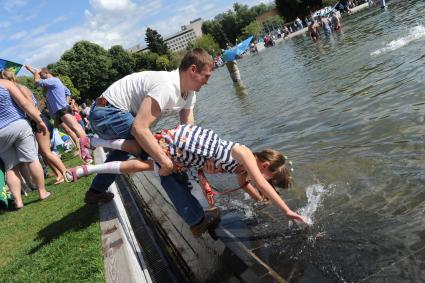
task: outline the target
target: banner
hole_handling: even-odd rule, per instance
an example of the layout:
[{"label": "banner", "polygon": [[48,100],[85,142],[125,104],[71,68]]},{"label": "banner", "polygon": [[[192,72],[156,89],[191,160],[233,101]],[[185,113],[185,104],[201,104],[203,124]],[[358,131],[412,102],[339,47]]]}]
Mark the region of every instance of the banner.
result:
[{"label": "banner", "polygon": [[5,70],[7,69],[13,71],[16,75],[19,72],[22,66],[22,64],[20,64],[6,60],[2,59],[0,59],[0,71]]},{"label": "banner", "polygon": [[249,45],[253,38],[253,36],[251,36],[246,39],[238,44],[234,47],[225,51],[223,54],[223,58],[225,62],[229,62],[235,60],[236,56],[242,54],[248,49]]}]

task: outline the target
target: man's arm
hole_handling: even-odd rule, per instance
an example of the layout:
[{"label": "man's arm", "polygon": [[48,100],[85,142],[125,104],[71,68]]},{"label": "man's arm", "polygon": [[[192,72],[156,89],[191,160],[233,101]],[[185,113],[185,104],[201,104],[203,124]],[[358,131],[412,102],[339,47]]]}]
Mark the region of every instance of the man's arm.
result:
[{"label": "man's arm", "polygon": [[160,116],[161,110],[157,101],[148,95],[143,101],[135,118],[131,131],[131,133],[142,148],[156,161],[160,164],[161,168],[158,173],[163,176],[171,174],[173,169],[173,163],[170,158],[166,155],[151,132],[150,127],[155,120]]},{"label": "man's arm", "polygon": [[32,67],[28,65],[25,65],[25,67],[28,71],[32,73],[34,77],[34,79],[36,82],[41,79],[40,76],[40,72],[39,70]]},{"label": "man's arm", "polygon": [[41,118],[41,114],[37,108],[34,105],[31,99],[28,99],[16,85],[8,81],[2,81],[2,85],[4,85],[9,92],[11,96],[14,101],[23,111],[29,115],[29,117],[37,123],[37,127],[44,135],[47,131],[47,128]]},{"label": "man's arm", "polygon": [[183,124],[189,124],[194,125],[194,116],[193,109],[182,109],[179,114],[180,114],[180,123]]}]

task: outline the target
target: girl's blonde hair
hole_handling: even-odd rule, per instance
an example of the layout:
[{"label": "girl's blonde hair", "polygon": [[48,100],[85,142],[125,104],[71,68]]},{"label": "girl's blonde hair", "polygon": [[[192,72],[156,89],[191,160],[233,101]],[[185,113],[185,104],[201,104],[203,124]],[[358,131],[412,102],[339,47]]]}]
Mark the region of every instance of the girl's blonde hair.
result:
[{"label": "girl's blonde hair", "polygon": [[0,77],[3,79],[11,81],[15,83],[17,83],[18,82],[15,74],[13,71],[9,70],[5,69],[7,70],[2,70],[0,74]]},{"label": "girl's blonde hair", "polygon": [[273,187],[275,186],[283,188],[291,188],[293,185],[293,179],[291,175],[289,166],[285,156],[281,152],[271,149],[266,149],[259,152],[254,152],[254,154],[260,161],[265,162],[269,162],[268,170],[272,173],[273,176],[271,180],[269,180]]}]

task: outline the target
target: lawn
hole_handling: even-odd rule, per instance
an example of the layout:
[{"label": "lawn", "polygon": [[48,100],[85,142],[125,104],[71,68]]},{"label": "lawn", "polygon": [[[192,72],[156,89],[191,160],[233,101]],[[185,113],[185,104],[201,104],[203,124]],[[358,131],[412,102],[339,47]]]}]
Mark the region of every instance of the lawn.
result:
[{"label": "lawn", "polygon": [[[44,201],[38,201],[38,192],[31,192],[28,197],[23,197],[25,208],[14,212],[0,211],[0,282],[105,282],[98,208],[98,205],[85,205],[83,200],[85,192],[92,181],[92,177],[80,179],[77,183],[63,183],[59,185],[51,185],[55,179],[51,177],[46,179],[47,189],[54,193],[50,198]],[[74,166],[80,163],[79,158],[71,158],[65,162],[66,166]]]}]

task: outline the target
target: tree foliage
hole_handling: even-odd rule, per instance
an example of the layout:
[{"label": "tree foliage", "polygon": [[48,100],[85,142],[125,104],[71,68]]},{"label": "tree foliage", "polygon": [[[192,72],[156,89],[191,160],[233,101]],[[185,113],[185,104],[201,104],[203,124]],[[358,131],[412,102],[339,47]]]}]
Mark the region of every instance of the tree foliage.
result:
[{"label": "tree foliage", "polygon": [[212,55],[215,56],[215,54],[221,52],[220,47],[211,34],[206,34],[202,36],[189,43],[186,50],[190,50],[194,48],[202,48]]},{"label": "tree foliage", "polygon": [[169,55],[169,50],[162,37],[157,31],[148,27],[146,31],[146,35],[145,40],[150,51],[158,54],[159,55]]},{"label": "tree foliage", "polygon": [[64,53],[58,63],[48,66],[53,71],[59,73],[66,69],[59,70],[59,66],[67,66],[65,74],[69,77],[80,92],[83,99],[92,99],[98,97],[106,88],[109,84],[109,74],[112,64],[111,58],[106,50],[97,44],[86,41],[81,41],[74,44],[72,48]]},{"label": "tree foliage", "polygon": [[209,34],[212,36],[222,49],[226,49],[227,45],[229,41],[219,21],[215,20],[209,20],[202,23],[202,32],[205,34]]},{"label": "tree foliage", "polygon": [[255,37],[256,38],[260,36],[262,29],[262,24],[256,20],[254,21],[253,21],[243,29],[243,36],[246,37],[251,35]]},{"label": "tree foliage", "polygon": [[65,86],[69,89],[71,93],[71,97],[77,100],[79,100],[81,99],[80,92],[74,85],[71,79],[66,75],[59,74],[57,77],[58,77]]},{"label": "tree foliage", "polygon": [[110,77],[110,81],[115,81],[125,76],[134,72],[136,61],[134,56],[130,53],[124,50],[122,46],[116,45],[111,47],[108,51],[108,55],[110,56],[111,60],[111,67],[109,73]]},{"label": "tree foliage", "polygon": [[215,40],[220,46],[222,49],[226,49],[228,44],[236,45],[236,40],[246,32],[245,28],[253,22],[256,18],[258,16],[274,8],[272,5],[261,4],[251,7],[242,4],[234,3],[233,9],[221,14],[217,15],[214,20],[204,21],[202,28],[203,34],[211,34]]},{"label": "tree foliage", "polygon": [[35,97],[39,103],[40,106],[40,104],[44,105],[45,95],[42,89],[36,85],[36,84],[33,77],[24,76],[20,76],[16,79],[18,79],[19,84],[23,85],[30,89]]}]

